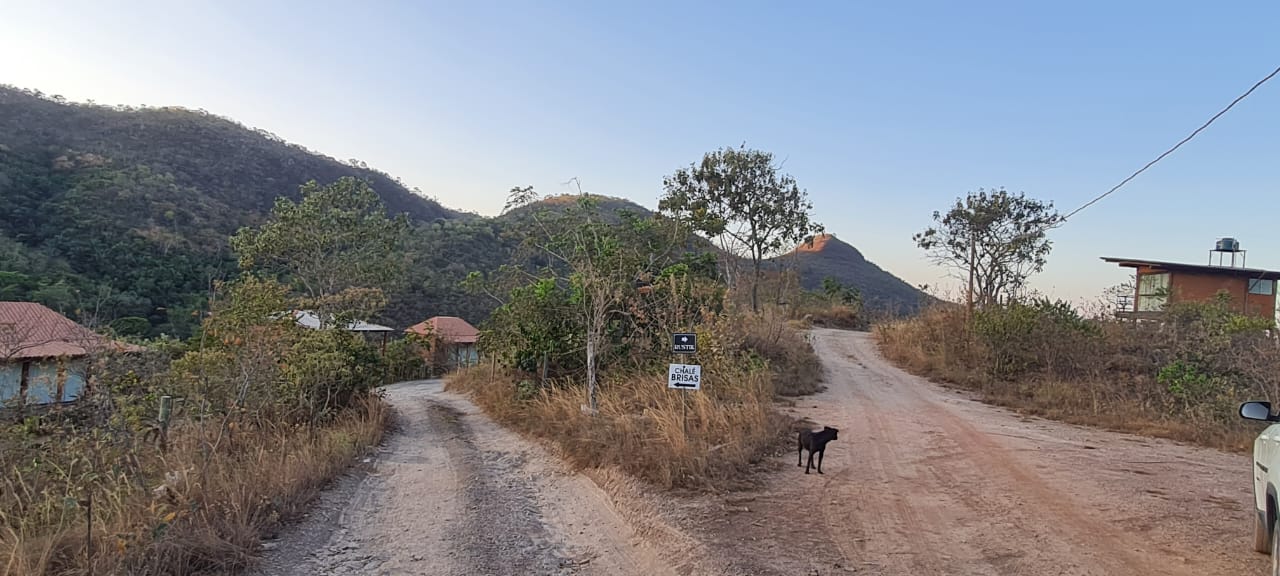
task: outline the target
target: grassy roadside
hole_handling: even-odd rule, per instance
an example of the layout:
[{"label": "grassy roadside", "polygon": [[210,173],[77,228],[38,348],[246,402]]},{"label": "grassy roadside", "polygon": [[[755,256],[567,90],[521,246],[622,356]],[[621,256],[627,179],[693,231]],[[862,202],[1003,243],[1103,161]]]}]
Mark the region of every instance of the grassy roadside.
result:
[{"label": "grassy roadside", "polygon": [[583,468],[616,468],[664,488],[729,489],[747,480],[744,474],[774,450],[789,434],[792,421],[774,410],[775,396],[808,394],[818,390],[821,365],[808,342],[785,321],[767,315],[715,322],[699,330],[700,352],[694,360],[703,366],[704,381],[699,393],[667,389],[665,365],[653,361],[643,367],[608,371],[601,385],[598,415],[584,413],[585,396],[581,385],[563,380],[538,387],[531,375],[480,367],[457,373],[448,380],[449,389],[466,393],[493,419],[520,432],[551,442],[570,463]]},{"label": "grassy roadside", "polygon": [[216,422],[185,422],[171,430],[167,452],[139,436],[101,430],[84,433],[71,426],[55,430],[6,430],[0,441],[4,448],[0,460],[0,576],[18,576],[54,574],[188,574],[230,572],[252,565],[260,540],[296,516],[326,483],[347,468],[357,455],[380,441],[388,419],[388,408],[380,398],[370,397],[324,425],[312,428],[261,421],[223,427]]},{"label": "grassy roadside", "polygon": [[1240,401],[1280,399],[1280,343],[1257,321],[1230,313],[1220,304],[1183,305],[1167,311],[1164,324],[1136,324],[1105,319],[1084,319],[1059,303],[1042,302],[980,311],[968,322],[963,309],[942,307],[928,310],[917,317],[878,325],[875,332],[882,355],[906,371],[955,387],[975,392],[985,401],[1025,413],[1082,425],[1175,440],[1230,451],[1249,451],[1260,427],[1239,418],[1236,412]]}]

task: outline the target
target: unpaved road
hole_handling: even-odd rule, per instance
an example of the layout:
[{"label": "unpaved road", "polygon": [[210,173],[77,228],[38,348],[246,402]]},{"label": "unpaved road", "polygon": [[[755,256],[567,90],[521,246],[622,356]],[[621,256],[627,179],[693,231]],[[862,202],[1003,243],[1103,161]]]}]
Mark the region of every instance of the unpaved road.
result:
[{"label": "unpaved road", "polygon": [[612,509],[606,496],[589,478],[570,472],[544,450],[495,425],[466,400],[442,390],[440,381],[402,383],[387,388],[388,401],[396,408],[398,428],[380,454],[365,465],[368,471],[349,474],[323,495],[308,519],[284,534],[280,542],[272,542],[258,573],[265,575],[302,576],[341,575],[413,575],[674,574]]},{"label": "unpaved road", "polygon": [[776,470],[758,493],[733,495],[729,503],[744,503],[745,511],[721,515],[703,524],[701,532],[724,548],[744,539],[754,545],[735,547],[735,569],[743,574],[1023,575],[1263,575],[1267,557],[1251,552],[1251,468],[1247,457],[1024,417],[973,401],[894,368],[880,357],[870,334],[816,329],[813,344],[827,366],[827,392],[798,400],[792,414],[839,428],[839,439],[829,445],[823,475],[805,475],[796,465],[796,453],[775,460]]},{"label": "unpaved road", "polygon": [[790,414],[840,428],[840,438],[829,446],[823,475],[802,473],[793,451],[766,461],[756,479],[757,489],[725,494],[662,494],[639,487],[610,471],[573,474],[545,451],[493,424],[463,398],[442,391],[438,382],[399,384],[388,389],[400,426],[366,474],[351,474],[323,495],[310,520],[294,528],[266,558],[261,574],[290,576],[340,574],[540,575],[545,574],[944,575],[1262,575],[1268,557],[1251,552],[1250,464],[1247,457],[1024,417],[977,402],[899,371],[880,358],[870,334],[815,329],[814,345],[827,367],[826,392],[797,400]]}]

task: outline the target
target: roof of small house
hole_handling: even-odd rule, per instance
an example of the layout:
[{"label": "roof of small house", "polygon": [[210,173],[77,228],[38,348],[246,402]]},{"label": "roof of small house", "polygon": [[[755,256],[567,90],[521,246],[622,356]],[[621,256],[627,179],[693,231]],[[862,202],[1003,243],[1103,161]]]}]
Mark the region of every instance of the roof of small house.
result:
[{"label": "roof of small house", "polygon": [[1139,268],[1150,268],[1162,271],[1179,271],[1256,279],[1264,279],[1275,280],[1280,279],[1280,271],[1275,271],[1249,268],[1178,263],[1150,260],[1112,257],[1100,257],[1104,261],[1117,264],[1122,267]]},{"label": "roof of small house", "polygon": [[[298,325],[312,329],[320,329],[322,325],[320,318],[315,312],[304,310],[295,310],[291,312]],[[385,326],[356,320],[347,325],[346,330],[353,332],[391,332],[395,329]]]},{"label": "roof of small house", "polygon": [[0,361],[7,360],[72,356],[82,356],[110,345],[120,350],[131,351],[132,344],[114,343],[41,304],[29,302],[0,302]]},{"label": "roof of small house", "polygon": [[407,328],[405,332],[428,336],[435,336],[446,341],[463,344],[477,343],[479,335],[479,331],[463,319],[451,316],[436,316]]}]

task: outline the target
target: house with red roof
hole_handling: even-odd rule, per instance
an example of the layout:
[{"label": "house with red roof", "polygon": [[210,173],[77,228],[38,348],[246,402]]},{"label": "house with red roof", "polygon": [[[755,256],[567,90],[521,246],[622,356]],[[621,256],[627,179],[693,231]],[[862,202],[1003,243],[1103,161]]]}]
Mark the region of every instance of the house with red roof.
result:
[{"label": "house with red roof", "polygon": [[88,357],[92,354],[107,351],[137,348],[132,346],[114,342],[82,326],[41,304],[29,302],[0,302],[0,406],[17,404],[40,405],[74,401],[84,392],[87,380]]},{"label": "house with red roof", "polygon": [[407,328],[404,332],[424,337],[428,343],[427,358],[442,358],[449,367],[474,366],[479,360],[477,347],[479,330],[461,318],[450,316],[436,316]]}]

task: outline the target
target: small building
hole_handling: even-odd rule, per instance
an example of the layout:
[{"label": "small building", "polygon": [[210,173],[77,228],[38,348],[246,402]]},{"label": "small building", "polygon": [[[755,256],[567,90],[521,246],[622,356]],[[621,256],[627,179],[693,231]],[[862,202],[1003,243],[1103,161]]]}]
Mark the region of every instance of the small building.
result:
[{"label": "small building", "polygon": [[119,350],[137,348],[112,342],[41,304],[29,302],[0,302],[0,407],[19,405],[44,405],[75,401],[83,394],[88,378],[88,358],[91,353],[112,349]]},{"label": "small building", "polygon": [[[394,332],[394,328],[357,320],[349,323],[344,327],[345,331],[359,334],[363,336],[366,342],[373,343],[379,343],[381,351],[384,352],[389,336]],[[288,314],[292,316],[296,324],[307,329],[317,330],[327,327],[335,322],[332,317],[327,321],[322,321],[318,314],[309,310],[291,310]]]},{"label": "small building", "polygon": [[471,366],[477,364],[479,359],[477,346],[479,331],[463,319],[451,316],[436,316],[407,328],[404,332],[425,337],[428,343],[427,358],[439,358],[449,367]]},{"label": "small building", "polygon": [[[1274,319],[1276,315],[1276,281],[1280,279],[1280,271],[1275,271],[1243,267],[1243,257],[1239,267],[1235,266],[1236,255],[1242,255],[1238,242],[1231,238],[1223,238],[1210,253],[1210,264],[1204,265],[1129,258],[1103,257],[1104,261],[1135,270],[1135,293],[1130,310],[1119,312],[1120,317],[1136,319],[1156,318],[1166,305],[1181,302],[1207,302],[1215,300],[1221,294],[1229,295],[1229,306],[1234,312],[1252,316]],[[1231,254],[1232,265],[1221,265],[1223,254]],[[1212,264],[1214,254],[1219,255],[1219,265]]]},{"label": "small building", "polygon": [[[315,312],[307,310],[295,310],[290,312],[298,325],[310,329],[321,329],[325,324]],[[346,331],[362,333],[389,333],[394,332],[393,328],[357,320],[350,323],[344,328]]]}]

